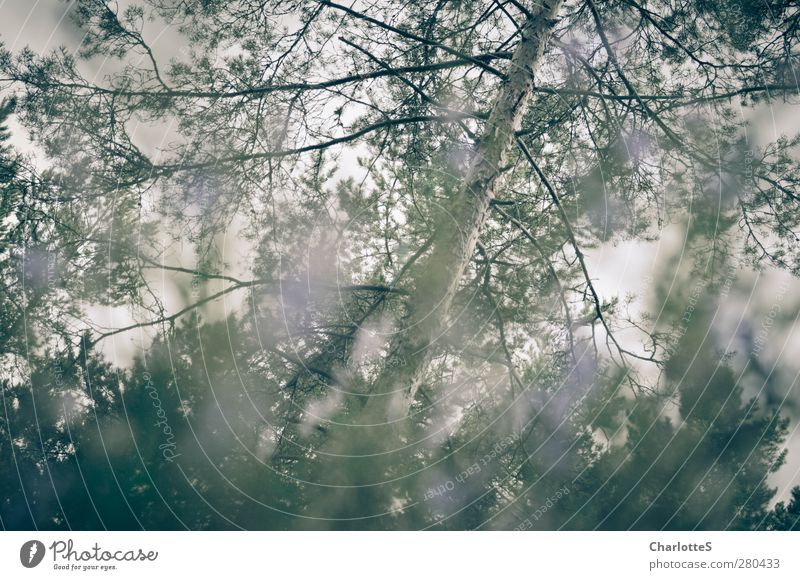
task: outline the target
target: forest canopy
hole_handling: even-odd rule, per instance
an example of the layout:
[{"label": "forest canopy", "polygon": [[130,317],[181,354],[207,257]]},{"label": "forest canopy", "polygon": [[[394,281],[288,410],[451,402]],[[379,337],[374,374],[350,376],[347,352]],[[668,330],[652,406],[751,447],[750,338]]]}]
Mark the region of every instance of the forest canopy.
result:
[{"label": "forest canopy", "polygon": [[[800,271],[799,127],[758,139],[754,119],[776,107],[797,107],[800,11],[795,0],[464,0],[452,1],[72,0],[65,9],[79,43],[41,50],[5,42],[0,47],[0,394],[0,525],[5,529],[797,529],[800,525],[800,487],[779,494],[773,478],[787,459],[787,438],[800,419],[792,373],[780,370],[800,308],[793,289]],[[609,290],[595,256],[621,244],[660,257],[635,286]],[[766,305],[752,323],[729,313],[753,273],[782,280],[764,290]]]}]

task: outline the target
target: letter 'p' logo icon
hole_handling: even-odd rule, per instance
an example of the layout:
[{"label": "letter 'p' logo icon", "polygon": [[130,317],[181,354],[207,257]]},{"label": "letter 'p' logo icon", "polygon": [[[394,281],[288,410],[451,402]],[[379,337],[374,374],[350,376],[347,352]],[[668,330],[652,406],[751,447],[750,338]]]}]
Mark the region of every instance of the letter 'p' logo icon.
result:
[{"label": "letter 'p' logo icon", "polygon": [[20,550],[20,560],[23,566],[27,568],[33,568],[40,564],[45,555],[45,547],[43,543],[37,540],[30,540],[23,544]]}]

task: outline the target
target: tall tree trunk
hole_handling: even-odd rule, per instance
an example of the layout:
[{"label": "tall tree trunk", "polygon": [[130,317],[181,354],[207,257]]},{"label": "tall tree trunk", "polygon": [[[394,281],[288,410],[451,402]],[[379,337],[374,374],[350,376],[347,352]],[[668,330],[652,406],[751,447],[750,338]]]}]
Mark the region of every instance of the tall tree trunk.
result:
[{"label": "tall tree trunk", "polygon": [[[420,261],[411,277],[406,312],[390,345],[385,367],[373,384],[367,402],[359,414],[355,425],[332,426],[318,452],[312,475],[307,479],[317,483],[308,489],[309,497],[304,503],[315,506],[313,517],[339,519],[338,528],[351,525],[357,529],[380,527],[382,518],[374,512],[389,511],[402,494],[397,481],[413,476],[414,454],[421,443],[415,443],[414,423],[405,420],[423,375],[431,360],[436,342],[446,327],[451,304],[470,260],[487,217],[498,179],[511,149],[534,84],[534,78],[563,0],[545,0],[543,4],[533,7],[521,31],[521,40],[512,58],[507,75],[500,86],[484,131],[473,155],[461,190],[450,202],[449,212],[439,224],[427,259]],[[391,517],[413,517],[401,509],[393,512]],[[320,520],[308,520],[307,525],[319,525]],[[414,526],[410,521],[402,525]]]},{"label": "tall tree trunk", "polygon": [[473,255],[477,241],[487,217],[501,170],[512,147],[534,85],[534,79],[563,0],[549,0],[532,7],[521,31],[521,40],[512,58],[506,78],[500,86],[483,134],[471,160],[461,192],[450,202],[449,215],[444,216],[436,232],[430,255],[421,263],[413,280],[413,293],[409,300],[408,310],[389,349],[389,357],[384,371],[378,378],[365,409],[365,415],[371,421],[396,421],[404,416],[417,393],[422,376],[433,355],[433,345],[446,328],[451,305],[463,275]]}]

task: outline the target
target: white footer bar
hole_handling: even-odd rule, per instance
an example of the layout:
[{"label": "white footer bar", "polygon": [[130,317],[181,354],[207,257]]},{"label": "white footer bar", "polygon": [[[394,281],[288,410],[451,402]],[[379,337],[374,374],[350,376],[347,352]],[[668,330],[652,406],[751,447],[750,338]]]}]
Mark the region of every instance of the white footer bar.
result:
[{"label": "white footer bar", "polygon": [[201,578],[239,577],[347,579],[405,578],[411,580],[434,578],[469,579],[548,577],[542,574],[582,574],[620,579],[635,578],[800,578],[800,534],[789,532],[703,532],[681,533],[641,532],[389,532],[377,533],[347,532],[88,532],[54,533],[0,532],[0,578],[93,578],[126,579],[159,578],[196,573]]}]

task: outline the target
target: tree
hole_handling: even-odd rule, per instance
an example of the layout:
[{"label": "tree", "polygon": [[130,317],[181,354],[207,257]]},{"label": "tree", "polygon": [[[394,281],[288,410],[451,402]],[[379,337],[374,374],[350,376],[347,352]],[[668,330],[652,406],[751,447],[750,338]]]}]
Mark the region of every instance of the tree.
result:
[{"label": "tree", "polygon": [[798,529],[798,521],[800,518],[800,487],[795,486],[792,490],[792,497],[787,507],[786,502],[778,502],[767,520],[766,529],[789,531]]},{"label": "tree", "polygon": [[[623,445],[612,449],[593,465],[582,484],[590,492],[583,507],[590,526],[603,529],[708,529],[712,530],[756,529],[762,524],[775,491],[766,484],[766,478],[783,464],[786,453],[781,448],[789,421],[780,418],[777,411],[762,413],[757,398],[742,401],[742,389],[724,354],[718,353],[706,337],[710,311],[702,308],[691,322],[685,339],[666,365],[667,384],[672,386],[678,398],[679,421],[665,417],[664,410],[672,402],[667,399],[648,398],[626,405],[623,423],[629,433]],[[570,526],[582,528],[579,514]]]},{"label": "tree", "polygon": [[[670,318],[628,319],[620,302],[601,299],[585,253],[596,245],[625,237],[652,240],[666,223],[687,221],[694,266],[708,286],[719,285],[738,239],[752,264],[767,263],[799,273],[796,138],[781,138],[762,151],[747,146],[737,106],[756,106],[765,99],[792,99],[798,22],[794,2],[560,2],[368,2],[346,5],[324,1],[224,2],[147,0],[122,10],[104,0],[78,0],[72,14],[86,35],[76,58],[63,48],[46,55],[2,50],[0,68],[16,99],[18,116],[48,161],[47,171],[31,171],[23,197],[4,197],[4,211],[18,215],[10,255],[58,262],[58,284],[27,285],[20,312],[36,313],[36,302],[48,305],[23,330],[9,325],[9,361],[27,381],[36,365],[14,341],[47,338],[36,347],[58,353],[74,366],[98,356],[97,345],[128,332],[153,328],[167,337],[183,332],[216,301],[247,292],[245,314],[227,317],[245,348],[231,347],[231,366],[240,360],[266,384],[270,420],[269,462],[278,479],[307,482],[289,487],[307,501],[303,516],[383,525],[389,512],[409,526],[445,521],[408,487],[430,486],[431,466],[442,466],[445,484],[488,452],[492,465],[447,499],[450,525],[478,525],[490,516],[499,526],[514,526],[516,506],[534,509],[578,474],[591,473],[593,491],[623,451],[597,446],[597,419],[614,427],[632,396],[645,398],[624,422],[632,434],[624,453],[644,453],[621,477],[627,482],[655,456],[640,425],[653,421],[675,439],[675,459],[707,434],[674,429],[651,402],[667,396],[689,406],[693,389],[710,380],[719,394],[733,378],[724,373],[674,385],[669,381],[694,367],[679,355],[685,336]],[[712,423],[720,432],[711,449],[752,450],[752,442],[730,434],[738,422],[764,434],[769,457],[732,494],[757,493],[754,512],[762,512],[771,493],[761,478],[779,463],[774,455],[783,422],[762,417],[737,394]],[[136,323],[102,329],[79,302],[132,308]],[[166,61],[147,37],[151,22],[172,26],[185,49]],[[220,238],[235,228],[246,259],[245,275],[234,274],[221,251]],[[166,147],[156,148],[135,135],[138,124],[171,125]],[[170,275],[182,289],[181,306],[170,308],[153,275]],[[82,68],[97,56],[116,59],[113,71],[98,84]],[[665,491],[667,511],[693,494],[682,489]],[[3,270],[8,297],[19,294],[16,271]],[[181,261],[173,246],[187,242],[194,261]],[[698,524],[694,507],[675,526]],[[407,506],[419,504],[428,515],[415,520]],[[621,337],[631,326],[640,334],[634,343]],[[482,485],[492,492],[471,504]],[[584,497],[576,487],[564,504]],[[727,510],[706,525],[721,526]],[[724,505],[750,505],[739,497]],[[622,515],[615,525],[634,525]]]}]

